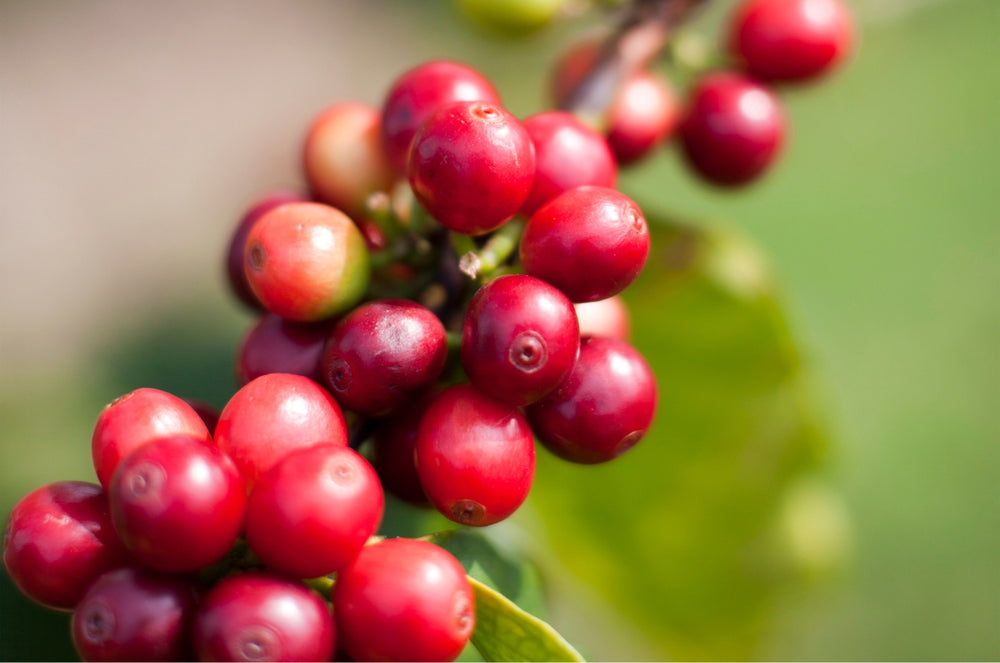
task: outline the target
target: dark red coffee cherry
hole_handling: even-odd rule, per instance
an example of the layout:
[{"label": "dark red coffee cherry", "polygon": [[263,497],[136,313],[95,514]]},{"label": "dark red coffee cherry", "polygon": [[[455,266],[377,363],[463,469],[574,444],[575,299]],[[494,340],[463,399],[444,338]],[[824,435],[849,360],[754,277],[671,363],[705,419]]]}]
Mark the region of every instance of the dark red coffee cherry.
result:
[{"label": "dark red coffee cherry", "polygon": [[433,393],[422,393],[391,417],[382,421],[378,426],[372,436],[371,457],[373,465],[385,491],[406,502],[416,506],[427,507],[431,505],[425,494],[416,469],[414,454],[418,426]]},{"label": "dark red coffee cherry", "polygon": [[520,211],[528,217],[544,204],[566,190],[583,185],[595,185],[614,188],[617,178],[617,166],[614,155],[603,135],[592,129],[570,113],[559,111],[544,111],[531,116],[524,120],[523,125],[530,136],[535,150],[536,166],[533,184],[529,195]]},{"label": "dark red coffee cherry", "polygon": [[143,567],[125,567],[104,573],[89,587],[73,614],[71,624],[72,641],[80,658],[85,661],[175,661],[192,660],[191,629],[199,594],[197,584],[189,577],[157,572]]},{"label": "dark red coffee cherry", "polygon": [[347,447],[348,436],[345,418],[340,406],[328,391],[314,381],[299,375],[273,373],[256,378],[242,387],[232,396],[223,409],[216,429],[215,444],[234,460],[250,489],[258,476],[292,451],[322,443],[330,443]]},{"label": "dark red coffee cherry", "polygon": [[276,192],[265,196],[258,200],[246,211],[237,224],[230,238],[227,249],[226,270],[227,280],[233,295],[250,309],[261,310],[263,307],[251,290],[244,271],[244,253],[246,238],[251,227],[262,215],[280,205],[289,202],[304,202],[305,198],[298,194],[290,192]]},{"label": "dark red coffee cherry", "polygon": [[464,316],[460,356],[463,367],[471,382],[483,393],[514,405],[524,405],[538,400],[551,391],[566,377],[575,362],[579,346],[579,325],[573,305],[560,290],[537,278],[521,274],[499,276],[480,288],[469,303]]},{"label": "dark red coffee cherry", "polygon": [[9,516],[4,533],[3,550],[4,567],[16,587],[28,598],[51,609],[70,610],[78,603],[85,590],[96,577],[108,570],[126,564],[129,558],[113,527],[106,495],[98,485],[79,481],[59,481],[35,489],[16,503]]},{"label": "dark red coffee cherry", "polygon": [[673,88],[664,77],[649,71],[642,71],[631,76],[622,86],[609,112],[606,132],[608,144],[620,166],[632,165],[650,155],[654,149],[665,142],[674,134],[682,115],[682,105]]},{"label": "dark red coffee cherry", "polygon": [[97,417],[92,436],[92,455],[95,471],[102,486],[107,491],[114,471],[121,459],[137,448],[151,441],[176,435],[188,435],[207,441],[211,441],[211,434],[203,419],[193,407],[182,399],[170,393],[150,388],[140,388],[119,397],[105,407]]},{"label": "dark red coffee cherry", "polygon": [[415,447],[416,467],[427,497],[442,514],[457,523],[473,526],[484,526],[500,521],[511,515],[526,499],[534,477],[535,457],[532,434],[527,422],[516,407],[487,396],[467,382],[447,388],[432,400],[419,425]]},{"label": "dark red coffee cherry", "polygon": [[251,549],[269,569],[296,577],[311,578],[339,571],[351,562],[380,525],[384,506],[384,498],[377,474],[363,457],[349,447],[321,444],[290,453],[259,478],[250,495],[246,521],[246,536]]},{"label": "dark red coffee cherry", "polygon": [[722,186],[735,186],[744,185],[756,179],[770,167],[779,154],[784,139],[785,121],[780,103],[769,89],[754,81],[734,73],[718,72],[707,76],[698,82],[691,94],[685,116],[680,128],[681,145],[687,162],[696,173],[709,183]]},{"label": "dark red coffee cherry", "polygon": [[364,238],[353,221],[341,211],[324,204],[307,202],[281,205],[264,214],[252,226],[246,240],[244,259],[245,272],[250,288],[265,308],[287,319],[299,321],[316,321],[331,317],[354,306],[363,296],[370,279],[370,257]]},{"label": "dark red coffee cherry", "polygon": [[481,73],[465,64],[446,60],[434,60],[417,66],[405,72],[394,81],[382,105],[382,146],[392,166],[398,174],[405,175],[413,136],[428,117],[441,106],[457,101],[482,101],[499,105],[501,101],[498,93],[490,81]]},{"label": "dark red coffee cherry", "polygon": [[630,339],[631,321],[630,314],[626,304],[619,294],[606,299],[589,302],[578,303],[574,305],[578,318],[581,337],[596,336],[616,338],[626,341]]},{"label": "dark red coffee cherry", "polygon": [[624,290],[640,274],[648,255],[650,242],[647,224],[642,212],[634,201],[616,190],[603,187],[583,186],[565,192],[542,207],[530,219],[520,242],[520,258],[525,272],[557,287],[573,302],[592,301],[607,298]]},{"label": "dark red coffee cherry", "polygon": [[182,399],[196,412],[205,424],[210,434],[214,436],[214,432],[221,410],[214,405],[203,400],[191,398]]},{"label": "dark red coffee cherry", "polygon": [[322,381],[321,360],[325,344],[333,325],[333,320],[310,323],[303,323],[287,320],[273,313],[264,313],[245,334],[238,347],[235,365],[237,382],[242,385],[262,375],[273,373],[285,373],[301,375],[317,381]]},{"label": "dark red coffee cherry", "polygon": [[114,525],[124,544],[138,561],[149,567],[168,572],[188,572],[195,571],[221,560],[231,549],[242,529],[247,490],[236,465],[215,446],[190,436],[175,436],[154,441],[134,451],[121,462],[113,477],[109,492],[109,501]]},{"label": "dark red coffee cherry", "polygon": [[302,166],[312,197],[343,211],[355,219],[366,217],[366,201],[373,192],[388,191],[393,185],[395,174],[382,148],[380,109],[359,102],[342,102],[328,107],[315,117],[308,131],[303,145]]},{"label": "dark red coffee cherry", "polygon": [[295,580],[259,571],[251,571],[230,576],[220,581],[209,590],[194,619],[193,631],[194,648],[199,661],[331,661],[336,645],[336,631],[329,605],[317,594]]},{"label": "dark red coffee cherry", "polygon": [[353,661],[451,661],[457,658],[471,637],[475,623],[475,606],[473,592],[462,566],[450,553],[431,543],[413,539],[388,539],[365,547],[354,564],[339,574],[333,590],[333,605],[341,647]]},{"label": "dark red coffee cherry", "polygon": [[445,227],[464,234],[477,235],[489,232],[504,224],[521,208],[531,189],[535,173],[535,154],[530,136],[519,120],[498,105],[480,101],[451,103],[436,110],[414,135],[407,173],[410,184],[417,199],[424,208]]},{"label": "dark red coffee cherry", "polygon": [[853,40],[853,24],[846,7],[840,0],[744,0],[737,8],[731,19],[727,44],[731,53],[752,77],[765,82],[801,82],[824,75],[846,58],[851,49]]},{"label": "dark red coffee cherry", "polygon": [[533,430],[543,444],[556,455],[573,462],[589,464],[605,462],[621,455],[641,440],[652,422],[656,405],[656,385],[653,373],[642,355],[627,342],[613,338],[588,337],[583,340],[577,362],[567,379],[548,397],[528,407],[526,411]]},{"label": "dark red coffee cherry", "polygon": [[344,407],[367,416],[379,417],[388,415],[411,397],[413,392],[431,383],[442,373],[447,357],[447,337],[443,324],[429,309],[415,302],[403,299],[384,299],[366,303],[353,310],[337,323],[328,340],[321,361],[325,384]]}]

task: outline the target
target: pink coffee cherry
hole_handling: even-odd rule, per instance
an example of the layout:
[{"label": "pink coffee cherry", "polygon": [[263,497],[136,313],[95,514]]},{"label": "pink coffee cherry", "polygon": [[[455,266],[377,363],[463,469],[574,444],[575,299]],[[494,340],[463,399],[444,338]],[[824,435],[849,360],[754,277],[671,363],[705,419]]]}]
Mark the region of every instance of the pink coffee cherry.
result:
[{"label": "pink coffee cherry", "polygon": [[605,299],[573,304],[578,318],[581,337],[592,336],[610,337],[628,341],[631,333],[631,317],[627,305],[619,294]]},{"label": "pink coffee cherry", "polygon": [[624,83],[610,110],[606,132],[608,143],[620,166],[628,166],[640,162],[673,136],[681,120],[683,109],[676,92],[665,77],[650,71],[635,73]]},{"label": "pink coffee cherry", "polygon": [[100,574],[129,562],[130,558],[113,527],[106,495],[99,485],[78,481],[59,481],[39,487],[17,502],[9,515],[4,535],[3,552],[4,567],[16,587],[28,598],[46,607],[57,610],[70,610],[74,608],[87,588]]},{"label": "pink coffee cherry", "polygon": [[436,110],[414,135],[407,172],[409,181],[418,202],[442,225],[454,231],[470,235],[484,234],[501,226],[516,214],[530,194],[535,174],[535,151],[530,136],[520,121],[500,106],[482,101],[451,103]]},{"label": "pink coffee cherry", "polygon": [[451,661],[457,658],[471,637],[476,621],[474,596],[462,565],[449,552],[431,543],[414,539],[397,538],[385,540],[365,547],[353,565],[339,574],[333,590],[333,605],[341,647],[353,661]]}]

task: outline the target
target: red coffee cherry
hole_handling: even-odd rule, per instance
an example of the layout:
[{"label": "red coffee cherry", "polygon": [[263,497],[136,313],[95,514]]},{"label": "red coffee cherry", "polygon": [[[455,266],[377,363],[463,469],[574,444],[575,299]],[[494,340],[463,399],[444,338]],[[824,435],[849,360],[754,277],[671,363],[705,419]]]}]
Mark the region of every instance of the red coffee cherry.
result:
[{"label": "red coffee cherry", "polygon": [[245,334],[237,351],[235,370],[237,381],[241,386],[256,378],[269,373],[285,373],[301,375],[317,381],[322,381],[321,360],[325,344],[333,325],[333,320],[310,323],[303,323],[287,320],[273,313],[264,313]]},{"label": "red coffee cherry", "polygon": [[601,300],[573,304],[578,318],[581,337],[594,336],[617,338],[625,341],[629,340],[631,326],[630,315],[626,302],[618,295]]},{"label": "red coffee cherry", "polygon": [[641,440],[651,424],[656,407],[656,386],[653,373],[642,355],[627,342],[613,338],[588,337],[582,341],[577,363],[565,381],[549,396],[525,409],[531,425],[538,438],[551,452],[569,461],[588,464],[606,462],[621,455]]},{"label": "red coffee cherry", "polygon": [[366,546],[353,564],[338,575],[333,591],[333,605],[341,647],[353,661],[451,661],[458,657],[470,638],[475,624],[475,606],[473,592],[462,566],[450,553],[431,543],[414,539],[396,538]]},{"label": "red coffee cherry", "polygon": [[384,489],[399,499],[416,506],[427,507],[431,506],[422,487],[416,468],[414,454],[418,426],[432,394],[423,392],[401,410],[379,424],[372,436],[371,458],[373,467],[376,471]]},{"label": "red coffee cherry", "polygon": [[568,189],[583,185],[596,185],[614,188],[617,178],[617,166],[614,155],[603,135],[595,131],[571,114],[563,111],[545,111],[531,116],[524,120],[523,125],[530,136],[534,147],[536,162],[535,176],[529,196],[520,210],[522,214],[529,216],[545,203]]},{"label": "red coffee cherry", "polygon": [[207,594],[194,619],[193,638],[197,661],[332,661],[336,643],[336,630],[329,606],[320,596],[297,581],[260,571],[252,571],[229,576],[218,582]]},{"label": "red coffee cherry", "polygon": [[471,382],[485,394],[514,405],[524,405],[538,400],[551,391],[566,377],[575,362],[579,346],[579,326],[573,305],[560,290],[537,278],[521,274],[499,276],[480,288],[469,303],[464,318],[460,356],[463,367]]},{"label": "red coffee cherry", "polygon": [[246,240],[244,259],[245,274],[251,289],[259,301],[269,310],[287,319],[299,321],[315,321],[325,319],[352,307],[363,297],[370,278],[370,258],[364,238],[353,221],[343,212],[324,204],[307,202],[282,205],[264,214],[252,226]]},{"label": "red coffee cherry", "polygon": [[738,60],[749,75],[763,82],[800,82],[816,78],[825,74],[845,59],[852,47],[854,29],[851,18],[844,4],[839,0],[744,0],[737,8],[731,19],[728,40],[729,52]]},{"label": "red coffee cherry", "polygon": [[504,224],[521,208],[531,189],[535,173],[535,153],[529,133],[515,117],[498,105],[480,101],[451,103],[436,110],[414,135],[407,171],[409,182],[418,201],[441,224],[454,231],[471,235],[487,233]]},{"label": "red coffee cherry", "polygon": [[680,122],[683,110],[676,93],[665,77],[649,71],[633,74],[623,85],[610,109],[606,132],[608,143],[620,166],[635,164],[643,159],[672,136]]},{"label": "red coffee cherry", "polygon": [[180,661],[193,659],[191,644],[191,623],[197,607],[198,589],[194,580],[186,576],[165,574],[141,567],[125,567],[109,571],[97,578],[82,598],[72,616],[71,631],[74,646],[82,661]]},{"label": "red coffee cherry", "polygon": [[92,455],[95,471],[102,486],[107,491],[114,471],[121,460],[137,448],[151,441],[177,435],[188,435],[207,441],[211,441],[211,433],[198,412],[184,400],[167,392],[150,388],[139,388],[116,399],[104,408],[97,418],[92,436]]},{"label": "red coffee cherry", "polygon": [[737,186],[746,184],[758,178],[777,158],[783,143],[785,128],[784,114],[778,100],[769,89],[745,77],[730,72],[718,72],[704,77],[693,89],[680,130],[681,146],[688,163],[694,172],[710,183],[722,186]]},{"label": "red coffee cherry", "polygon": [[329,392],[312,380],[299,375],[272,373],[256,378],[239,389],[224,406],[216,429],[215,444],[234,460],[250,489],[259,475],[293,450],[325,442],[347,447],[348,435],[344,415],[339,405]]},{"label": "red coffee cherry", "polygon": [[447,388],[432,400],[419,424],[415,446],[415,457],[418,474],[428,498],[443,515],[458,523],[473,526],[485,526],[502,520],[512,514],[526,500],[534,476],[535,456],[532,434],[527,422],[516,407],[486,396],[467,382]]},{"label": "red coffee cherry", "polygon": [[366,303],[353,310],[338,322],[329,337],[321,362],[325,384],[345,408],[372,417],[386,416],[403,404],[417,390],[431,383],[442,373],[447,357],[447,337],[443,324],[429,309],[415,302],[403,299],[384,299]]},{"label": "red coffee cherry", "polygon": [[311,123],[303,145],[302,166],[311,194],[316,200],[330,205],[345,212],[353,218],[358,219],[366,216],[366,200],[373,192],[390,190],[395,179],[395,174],[381,146],[381,117],[379,109],[362,103],[346,102],[326,107]]},{"label": "red coffee cherry", "polygon": [[91,582],[104,572],[127,563],[129,558],[113,527],[106,495],[98,485],[79,481],[59,481],[35,489],[16,503],[9,516],[4,534],[3,561],[6,571],[17,588],[30,599],[46,607],[57,610],[70,610],[74,608]]},{"label": "red coffee cherry", "polygon": [[500,96],[490,81],[481,73],[465,64],[446,60],[434,60],[417,66],[405,72],[394,81],[382,105],[382,146],[394,170],[401,175],[405,175],[413,136],[428,117],[441,106],[457,101],[483,101],[497,105],[501,104]]},{"label": "red coffee cherry", "polygon": [[383,514],[384,498],[378,476],[365,459],[349,447],[321,444],[290,453],[258,478],[248,501],[246,523],[246,537],[251,549],[269,569],[300,578],[313,578],[338,571],[353,561],[365,543],[378,529]]},{"label": "red coffee cherry", "polygon": [[603,187],[582,186],[567,191],[540,208],[529,220],[520,243],[520,259],[525,272],[558,287],[573,303],[603,299],[620,292],[633,282],[642,270],[648,255],[650,242],[648,229],[644,216],[636,203],[616,190]]},{"label": "red coffee cherry", "polygon": [[230,550],[241,532],[246,501],[246,488],[236,465],[215,446],[190,436],[175,436],[154,441],[134,451],[122,461],[115,473],[108,493],[111,513],[116,531],[133,556],[144,565],[161,571],[178,573],[195,571],[221,560]]}]

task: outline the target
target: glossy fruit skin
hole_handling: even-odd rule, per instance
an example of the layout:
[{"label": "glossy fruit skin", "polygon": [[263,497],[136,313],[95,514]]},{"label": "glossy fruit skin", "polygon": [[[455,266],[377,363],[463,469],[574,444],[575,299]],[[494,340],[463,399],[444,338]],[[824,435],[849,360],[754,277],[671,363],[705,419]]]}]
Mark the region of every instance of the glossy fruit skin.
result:
[{"label": "glossy fruit skin", "polygon": [[112,523],[106,495],[99,485],[78,481],[59,481],[36,488],[16,503],[9,516],[4,533],[3,552],[4,567],[16,587],[26,596],[37,603],[54,610],[72,610],[93,580],[106,571],[129,562],[129,556],[119,540]]},{"label": "glossy fruit skin", "polygon": [[314,199],[342,210],[355,219],[366,217],[366,200],[373,192],[390,190],[396,176],[381,146],[381,110],[372,106],[356,102],[342,102],[327,107],[314,118],[305,137],[302,153],[302,167],[311,194]]},{"label": "glossy fruit skin", "polygon": [[365,543],[378,529],[383,514],[384,498],[377,474],[365,459],[348,447],[323,444],[292,452],[260,476],[250,495],[247,511],[246,538],[252,550],[269,569],[296,577],[311,578],[339,571],[353,561]]},{"label": "glossy fruit skin", "polygon": [[591,302],[583,302],[574,305],[578,318],[581,337],[588,336],[597,336],[617,338],[628,342],[631,332],[631,316],[627,305],[619,294],[608,298]]},{"label": "glossy fruit skin", "polygon": [[681,146],[688,165],[704,180],[714,185],[735,187],[745,185],[757,179],[770,167],[779,155],[784,140],[785,120],[782,108],[778,100],[768,88],[744,76],[729,72],[717,72],[708,75],[698,82],[691,93],[686,112],[680,128]]},{"label": "glossy fruit skin", "polygon": [[730,21],[728,49],[749,75],[762,82],[781,83],[794,83],[807,81],[826,74],[846,58],[852,47],[854,30],[852,20],[844,4],[839,0],[744,0],[737,8]]},{"label": "glossy fruit skin", "polygon": [[381,114],[382,146],[394,170],[400,175],[406,174],[410,148],[414,135],[427,118],[441,106],[457,101],[474,101],[479,100],[494,104],[501,104],[500,96],[491,82],[482,74],[473,68],[462,63],[448,60],[433,60],[407,70],[394,81],[382,105]]},{"label": "glossy fruit skin", "polygon": [[619,165],[623,167],[637,163],[649,155],[674,134],[680,122],[683,111],[680,99],[666,78],[648,70],[632,75],[623,85],[611,107],[606,131],[608,143]]},{"label": "glossy fruit skin", "polygon": [[124,459],[114,474],[108,495],[112,518],[116,530],[133,557],[150,568],[173,573],[193,572],[221,560],[230,550],[241,532],[246,501],[246,488],[236,464],[214,445],[189,436],[175,436],[152,442],[136,450]]},{"label": "glossy fruit skin", "polygon": [[520,245],[520,260],[526,273],[546,281],[559,289],[574,303],[603,299],[619,293],[632,283],[642,270],[649,253],[650,241],[646,220],[637,204],[625,195],[613,189],[593,186],[582,186],[567,191],[540,208],[528,221]]},{"label": "glossy fruit skin", "polygon": [[521,274],[502,275],[482,286],[472,298],[464,314],[460,355],[463,367],[471,382],[482,392],[499,400],[519,406],[537,401],[555,388],[567,375],[575,362],[579,347],[579,324],[573,305],[560,290],[537,278]]},{"label": "glossy fruit skin", "polygon": [[577,364],[562,385],[546,398],[526,408],[526,414],[539,440],[557,456],[576,463],[589,464],[602,463],[618,457],[639,442],[651,424],[655,413],[657,392],[654,376],[648,364],[639,352],[627,342],[614,338],[588,337],[583,340]]},{"label": "glossy fruit skin", "polygon": [[391,417],[382,421],[373,434],[371,452],[372,465],[378,475],[384,490],[399,499],[415,506],[430,507],[431,505],[421,485],[414,458],[415,447],[418,425],[433,394],[426,392],[416,397],[402,409]]},{"label": "glossy fruit skin", "polygon": [[232,294],[250,310],[263,310],[262,305],[252,291],[247,280],[244,268],[244,257],[246,238],[252,226],[262,215],[280,205],[290,202],[306,202],[305,198],[297,193],[281,191],[269,194],[254,202],[239,220],[232,233],[227,247],[226,260],[226,277]]},{"label": "glossy fruit skin", "polygon": [[534,477],[535,455],[532,433],[525,418],[516,407],[489,397],[468,383],[460,383],[445,389],[432,400],[419,424],[415,446],[415,457],[418,474],[427,497],[442,514],[458,523],[471,526],[486,526],[509,517],[526,499]]},{"label": "glossy fruit skin", "polygon": [[287,319],[306,322],[329,318],[354,306],[363,296],[370,278],[370,256],[363,236],[353,221],[341,211],[320,203],[304,202],[281,205],[264,214],[252,226],[247,236],[244,257],[244,268],[248,283],[256,298],[269,310]]},{"label": "glossy fruit skin", "polygon": [[452,661],[459,655],[471,636],[475,623],[475,606],[473,593],[462,566],[450,553],[431,543],[414,539],[394,538],[365,547],[354,564],[339,575],[333,591],[333,604],[341,647],[353,661]]},{"label": "glossy fruit skin", "polygon": [[239,389],[224,406],[216,429],[215,444],[234,460],[250,490],[258,476],[293,450],[325,442],[347,447],[348,435],[344,414],[336,400],[321,385],[303,376],[279,373],[273,373],[256,378]]},{"label": "glossy fruit skin", "polygon": [[567,190],[582,185],[595,185],[613,188],[617,180],[617,163],[609,145],[603,135],[592,129],[572,114],[562,111],[543,111],[524,119],[523,125],[530,135],[535,150],[536,166],[534,179],[530,194],[520,210],[522,214],[529,216],[545,203]]},{"label": "glossy fruit skin", "polygon": [[328,604],[317,594],[295,580],[261,571],[249,571],[224,578],[209,590],[194,619],[193,632],[194,648],[199,661],[331,661],[336,645],[336,628]]},{"label": "glossy fruit skin", "polygon": [[567,0],[452,0],[458,9],[466,16],[479,26],[492,33],[506,37],[519,37],[539,31],[553,22]]},{"label": "glossy fruit skin", "polygon": [[269,373],[287,373],[301,375],[318,382],[322,380],[321,359],[325,344],[333,325],[333,320],[310,323],[304,323],[287,320],[276,314],[267,312],[261,315],[245,334],[238,347],[235,364],[236,380],[241,386],[256,378]]},{"label": "glossy fruit skin", "polygon": [[119,397],[106,406],[98,415],[92,435],[92,457],[96,473],[103,488],[107,490],[116,467],[122,459],[138,447],[155,440],[176,435],[189,435],[207,441],[211,441],[211,434],[205,422],[194,408],[182,399],[165,391],[151,388],[139,388]]},{"label": "glossy fruit skin", "polygon": [[454,231],[470,235],[484,234],[501,226],[518,212],[530,193],[535,175],[535,154],[531,137],[520,121],[499,105],[480,101],[451,103],[436,110],[414,135],[407,172],[408,180],[418,201],[442,225]]},{"label": "glossy fruit skin", "polygon": [[72,616],[71,629],[73,643],[80,658],[85,661],[174,661],[191,660],[193,656],[190,645],[191,627],[199,594],[197,585],[189,577],[161,573],[143,567],[129,566],[107,572],[98,578],[88,589]]},{"label": "glossy fruit skin", "polygon": [[342,318],[330,333],[321,361],[324,382],[344,408],[372,417],[386,417],[406,402],[414,392],[437,379],[443,370],[447,356],[447,338],[444,326],[431,310],[418,303],[403,299],[381,299],[361,305]]}]

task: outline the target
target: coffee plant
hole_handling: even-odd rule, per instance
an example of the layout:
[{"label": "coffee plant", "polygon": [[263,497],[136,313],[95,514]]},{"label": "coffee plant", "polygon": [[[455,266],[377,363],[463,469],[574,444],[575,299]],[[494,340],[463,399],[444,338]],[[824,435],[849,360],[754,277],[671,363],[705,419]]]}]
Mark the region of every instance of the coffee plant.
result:
[{"label": "coffee plant", "polygon": [[[233,357],[237,388],[220,411],[162,390],[138,386],[96,414],[91,440],[95,482],[61,481],[40,487],[17,502],[6,524],[3,565],[22,594],[45,607],[72,613],[71,639],[82,660],[454,660],[472,647],[487,660],[580,660],[581,656],[552,626],[517,604],[491,569],[503,556],[481,532],[513,515],[526,502],[536,478],[536,452],[576,466],[612,463],[642,442],[658,411],[658,380],[631,333],[624,293],[637,281],[658,240],[681,248],[682,263],[699,239],[694,230],[653,220],[638,202],[616,189],[619,169],[636,167],[668,143],[677,144],[693,174],[721,190],[749,186],[775,167],[787,137],[782,89],[823,77],[850,55],[853,30],[840,0],[743,0],[729,19],[716,52],[693,62],[683,60],[674,36],[708,0],[637,0],[593,6],[613,28],[569,45],[551,70],[551,107],[520,118],[504,107],[502,91],[472,66],[446,58],[417,63],[387,83],[381,107],[345,100],[319,110],[302,135],[302,192],[263,192],[233,225],[225,268],[232,293],[254,319]],[[456,11],[503,35],[538,30],[560,19],[570,3],[539,0],[458,1]],[[452,526],[413,537],[381,534],[388,499],[441,515]],[[685,67],[686,86],[671,84],[662,72]]]}]

